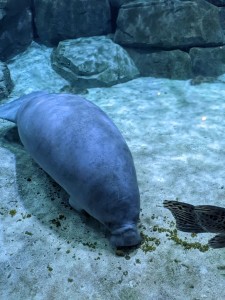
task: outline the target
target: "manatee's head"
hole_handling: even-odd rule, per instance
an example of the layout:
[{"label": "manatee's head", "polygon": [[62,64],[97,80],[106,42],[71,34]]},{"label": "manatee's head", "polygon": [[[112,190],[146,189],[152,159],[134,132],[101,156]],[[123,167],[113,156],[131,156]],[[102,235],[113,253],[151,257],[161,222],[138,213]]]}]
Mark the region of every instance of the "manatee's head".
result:
[{"label": "manatee's head", "polygon": [[131,224],[133,225],[127,225],[113,231],[111,233],[110,241],[113,246],[118,247],[126,247],[135,246],[139,244],[140,244],[141,240],[140,234],[138,233],[137,228],[135,224]]}]

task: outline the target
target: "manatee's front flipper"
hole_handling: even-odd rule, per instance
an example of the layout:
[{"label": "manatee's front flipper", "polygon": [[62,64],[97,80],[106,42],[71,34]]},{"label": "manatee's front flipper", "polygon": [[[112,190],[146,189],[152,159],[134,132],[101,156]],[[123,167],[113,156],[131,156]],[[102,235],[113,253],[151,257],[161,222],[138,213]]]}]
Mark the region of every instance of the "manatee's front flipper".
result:
[{"label": "manatee's front flipper", "polygon": [[70,196],[69,200],[69,204],[77,211],[80,212],[84,209],[83,208],[75,198]]},{"label": "manatee's front flipper", "polygon": [[221,248],[225,247],[225,234],[221,234],[217,235],[208,241],[208,245],[212,248],[216,249],[217,248]]},{"label": "manatee's front flipper", "polygon": [[195,210],[195,206],[186,203],[168,200],[165,200],[163,203],[164,207],[170,210],[174,217],[176,221],[176,226],[178,230],[186,232],[199,233],[207,232],[205,230],[205,229],[200,226],[196,217]]}]

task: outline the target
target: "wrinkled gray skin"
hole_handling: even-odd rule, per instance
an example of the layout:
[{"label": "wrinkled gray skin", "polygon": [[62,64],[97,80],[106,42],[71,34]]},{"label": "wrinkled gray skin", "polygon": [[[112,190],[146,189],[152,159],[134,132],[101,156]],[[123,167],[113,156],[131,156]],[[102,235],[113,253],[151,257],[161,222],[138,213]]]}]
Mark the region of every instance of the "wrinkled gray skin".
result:
[{"label": "wrinkled gray skin", "polygon": [[69,202],[72,207],[79,211],[84,210],[105,225],[111,233],[110,242],[115,246],[132,246],[140,243],[140,236],[136,229],[140,210],[140,197],[133,160],[129,149],[123,137],[117,128],[104,112],[95,105],[85,99],[75,95],[65,94],[51,94],[43,92],[35,92],[0,107],[0,117],[16,123],[21,140],[25,148],[36,162],[57,182],[65,189],[70,196]]}]

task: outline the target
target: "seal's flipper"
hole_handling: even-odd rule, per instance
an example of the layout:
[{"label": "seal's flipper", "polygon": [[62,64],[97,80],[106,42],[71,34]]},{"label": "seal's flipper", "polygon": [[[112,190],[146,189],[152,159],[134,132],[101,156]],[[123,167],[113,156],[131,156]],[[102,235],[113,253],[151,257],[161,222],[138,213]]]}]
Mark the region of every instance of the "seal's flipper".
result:
[{"label": "seal's flipper", "polygon": [[217,235],[211,239],[209,240],[208,244],[211,248],[218,249],[216,248],[221,248],[225,247],[225,234],[220,234],[218,235]]},{"label": "seal's flipper", "polygon": [[10,121],[14,123],[17,123],[17,113],[22,104],[23,104],[27,101],[31,100],[32,98],[46,94],[46,92],[33,92],[33,93],[26,95],[23,96],[15,100],[8,103],[4,104],[0,106],[0,118],[3,119]]},{"label": "seal's flipper", "polygon": [[199,233],[201,233],[206,232],[204,228],[201,227],[198,223],[195,212],[195,208],[193,205],[181,202],[166,200],[163,203],[164,207],[169,209],[173,215],[176,221],[176,226],[178,230],[186,232]]}]

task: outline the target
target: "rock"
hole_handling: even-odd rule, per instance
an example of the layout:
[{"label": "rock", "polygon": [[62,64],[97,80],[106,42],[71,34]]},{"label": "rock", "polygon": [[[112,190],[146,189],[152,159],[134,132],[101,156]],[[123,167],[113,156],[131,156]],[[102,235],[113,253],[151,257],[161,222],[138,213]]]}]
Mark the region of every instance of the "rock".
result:
[{"label": "rock", "polygon": [[132,2],[134,1],[132,0],[109,0],[110,5],[113,7],[117,7],[118,8],[127,3]]},{"label": "rock", "polygon": [[223,8],[220,8],[219,17],[220,15],[220,23],[224,33],[225,33],[225,7],[221,7]]},{"label": "rock", "polygon": [[14,0],[5,0],[0,2],[0,59],[4,61],[21,52],[25,50],[30,44],[32,40],[33,35],[32,34],[32,19],[31,12],[29,8],[30,2],[29,0],[20,0],[22,1]]},{"label": "rock", "polygon": [[85,1],[83,0],[72,0],[68,1],[62,0],[34,0],[34,20],[37,34],[41,42],[49,46],[56,46],[58,42],[67,39],[107,34],[111,32],[111,26],[110,22],[111,18],[110,11],[110,6],[108,0]]},{"label": "rock", "polygon": [[7,11],[7,15],[13,15],[20,14],[23,9],[26,8],[30,7],[31,3],[31,0],[4,0],[0,2],[0,9],[3,9],[6,13]]},{"label": "rock", "polygon": [[79,86],[65,85],[60,89],[60,93],[64,93],[77,94],[83,95],[88,94],[88,90],[84,88],[80,88]]},{"label": "rock", "polygon": [[149,1],[139,0],[123,5],[120,9],[117,21],[117,29],[115,35],[115,42],[124,45],[132,47],[171,49],[184,49],[196,46],[201,46],[208,47],[220,45],[224,44],[224,37],[218,16],[219,8],[203,0],[170,0],[155,0]]},{"label": "rock", "polygon": [[216,6],[220,6],[218,7],[222,6],[225,6],[225,0],[205,0],[208,2]]},{"label": "rock", "polygon": [[180,50],[162,51],[152,52],[148,50],[135,49],[131,49],[127,48],[127,51],[137,67],[139,71],[141,76],[161,77],[175,79],[188,79],[192,77],[191,59],[188,53]]},{"label": "rock", "polygon": [[225,46],[220,46],[222,47],[208,48],[200,48],[196,47],[191,49],[189,53],[192,61],[192,65],[193,73],[196,76],[200,75],[205,76],[218,76],[225,73]]},{"label": "rock", "polygon": [[119,8],[124,4],[129,3],[127,2],[132,2],[132,0],[109,0],[109,1],[111,8],[111,18],[112,32],[115,32],[116,28],[116,21],[118,16]]},{"label": "rock", "polygon": [[203,83],[225,83],[221,80],[220,80],[215,77],[207,76],[206,76],[199,75],[195,77],[190,80],[190,85],[199,85]]},{"label": "rock", "polygon": [[10,72],[7,66],[4,62],[0,62],[0,100],[4,99],[4,98],[8,97],[11,92],[13,87],[13,83],[10,76]]},{"label": "rock", "polygon": [[52,53],[52,68],[73,85],[82,88],[111,86],[115,84],[128,81],[137,77],[139,73],[134,63],[125,50],[110,39],[106,37],[93,37],[89,38],[80,38],[73,40],[68,40],[60,42],[57,48]]}]

